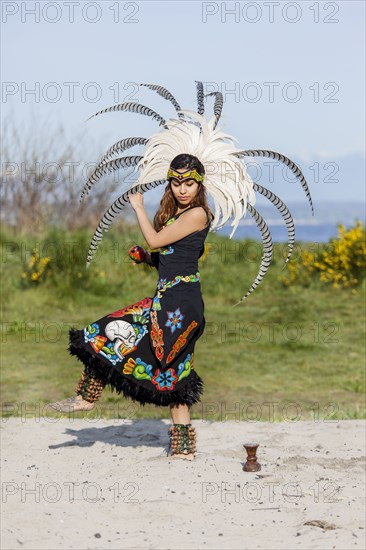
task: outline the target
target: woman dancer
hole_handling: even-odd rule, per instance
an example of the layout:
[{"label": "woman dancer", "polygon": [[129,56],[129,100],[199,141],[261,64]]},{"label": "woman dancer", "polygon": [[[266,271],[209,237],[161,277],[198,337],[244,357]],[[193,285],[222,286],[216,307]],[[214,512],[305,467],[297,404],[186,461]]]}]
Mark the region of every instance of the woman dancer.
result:
[{"label": "woman dancer", "polygon": [[143,196],[139,193],[130,195],[129,200],[136,214],[142,232],[151,249],[160,248],[160,252],[143,252],[145,262],[158,268],[159,279],[154,298],[146,297],[138,302],[106,316],[80,331],[72,329],[70,336],[70,353],[77,356],[86,365],[74,397],[50,405],[58,410],[65,412],[91,410],[107,383],[127,397],[131,397],[143,404],[152,403],[158,406],[169,405],[173,423],[170,429],[172,456],[193,459],[195,451],[195,429],[190,423],[190,407],[199,400],[204,384],[194,368],[194,344],[202,334],[205,326],[204,305],[201,294],[198,261],[204,250],[204,244],[213,216],[207,204],[206,192],[202,182],[204,178],[204,168],[198,159],[191,155],[181,154],[172,160],[167,178],[169,182],[154,220],[155,230],[148,219],[143,203]]},{"label": "woman dancer", "polygon": [[[204,249],[204,242],[209,230],[216,231],[233,216],[231,238],[247,210],[254,219],[262,235],[264,252],[257,277],[247,292],[234,306],[242,302],[261,282],[272,260],[273,246],[269,230],[264,220],[254,206],[257,192],[271,201],[280,212],[287,226],[289,241],[289,250],[285,263],[290,259],[295,240],[295,229],[291,214],[280,198],[266,188],[253,182],[247,172],[243,159],[247,157],[267,157],[284,164],[299,180],[313,209],[309,190],[302,172],[292,160],[277,152],[259,149],[236,149],[233,137],[217,128],[223,105],[223,95],[219,92],[203,93],[203,82],[197,82],[197,113],[182,109],[172,94],[161,85],[141,84],[165,99],[175,108],[178,117],[166,120],[154,110],[137,102],[117,104],[98,112],[94,116],[109,112],[126,111],[149,116],[163,128],[149,138],[133,137],[121,139],[109,148],[84,187],[81,197],[82,202],[94,184],[107,172],[136,166],[140,173],[137,180],[107,210],[96,229],[90,246],[87,264],[91,261],[100,241],[115,217],[129,202],[134,209],[142,232],[150,248],[160,248],[159,252],[142,252],[142,260],[158,269],[159,281],[153,298],[148,297],[98,320],[82,330],[70,329],[70,353],[76,356],[86,365],[75,396],[51,405],[62,411],[91,410],[106,385],[142,404],[153,403],[158,406],[170,406],[173,422],[170,429],[172,456],[194,459],[196,432],[190,423],[190,407],[200,399],[204,383],[194,369],[194,345],[205,328],[204,307],[200,290],[200,275],[197,262]],[[145,212],[141,194],[163,184],[169,182],[152,226]],[[215,96],[214,115],[208,122],[204,116],[204,97]],[[116,157],[119,153],[136,146],[144,146],[144,155]],[[215,216],[207,206],[206,189],[214,200]],[[139,248],[129,254],[139,259]]]}]

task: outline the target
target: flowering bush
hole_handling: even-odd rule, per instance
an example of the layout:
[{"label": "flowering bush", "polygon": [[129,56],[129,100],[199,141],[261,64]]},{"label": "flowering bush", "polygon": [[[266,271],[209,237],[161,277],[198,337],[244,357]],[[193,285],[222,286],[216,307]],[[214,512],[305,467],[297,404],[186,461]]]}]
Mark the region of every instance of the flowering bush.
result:
[{"label": "flowering bush", "polygon": [[315,254],[307,250],[303,251],[297,261],[288,263],[289,274],[287,278],[280,276],[279,280],[286,285],[299,282],[305,286],[309,284],[317,275],[321,282],[332,284],[333,288],[349,288],[357,286],[365,276],[366,258],[366,252],[365,229],[360,220],[356,220],[356,225],[347,230],[343,224],[338,224],[338,238],[330,240],[327,247],[320,253],[318,259]]},{"label": "flowering bush", "polygon": [[85,233],[79,232],[72,234],[58,228],[51,228],[43,238],[32,250],[30,258],[22,258],[21,285],[24,289],[37,283],[51,285],[54,290],[63,295],[68,295],[72,292],[76,292],[80,289],[98,286],[101,281],[104,285],[105,273],[101,271],[97,276],[93,270],[86,270],[85,261],[88,243],[88,239]]},{"label": "flowering bush", "polygon": [[49,270],[49,265],[50,259],[48,256],[40,257],[39,251],[36,248],[32,250],[31,258],[27,261],[23,261],[21,276],[23,286],[29,286],[32,284],[38,284],[45,279]]}]

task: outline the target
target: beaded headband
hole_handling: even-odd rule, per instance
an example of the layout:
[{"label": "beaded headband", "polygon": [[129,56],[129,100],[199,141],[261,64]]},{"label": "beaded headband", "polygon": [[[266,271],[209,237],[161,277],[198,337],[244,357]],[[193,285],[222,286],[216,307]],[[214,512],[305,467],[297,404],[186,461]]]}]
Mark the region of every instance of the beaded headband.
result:
[{"label": "beaded headband", "polygon": [[197,183],[201,183],[204,179],[204,176],[199,174],[196,169],[186,171],[182,173],[176,171],[170,168],[169,169],[167,175],[167,179],[174,178],[179,180],[180,181],[187,179],[194,179]]}]

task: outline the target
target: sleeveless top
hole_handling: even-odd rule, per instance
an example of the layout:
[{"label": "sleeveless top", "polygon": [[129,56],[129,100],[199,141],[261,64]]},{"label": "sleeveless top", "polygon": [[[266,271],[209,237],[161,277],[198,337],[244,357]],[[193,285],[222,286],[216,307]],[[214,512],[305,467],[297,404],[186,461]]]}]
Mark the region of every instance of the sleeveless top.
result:
[{"label": "sleeveless top", "polygon": [[[198,268],[198,260],[204,251],[204,243],[211,225],[210,220],[204,229],[196,231],[166,246],[160,248],[160,251],[151,254],[154,264],[158,269],[160,279],[172,280],[177,276],[186,276],[197,275],[197,281],[200,278]],[[164,226],[169,225],[175,221],[180,216],[189,210],[196,207],[192,207],[183,211],[169,219]]]}]

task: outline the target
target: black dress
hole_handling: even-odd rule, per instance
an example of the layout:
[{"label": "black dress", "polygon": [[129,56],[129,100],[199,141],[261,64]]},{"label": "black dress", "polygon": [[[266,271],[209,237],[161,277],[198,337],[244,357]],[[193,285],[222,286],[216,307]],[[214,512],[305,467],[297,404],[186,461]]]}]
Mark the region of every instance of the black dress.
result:
[{"label": "black dress", "polygon": [[[210,227],[210,221],[206,228],[195,232],[151,254],[153,263],[158,270],[159,278],[155,294],[107,315],[81,330],[70,328],[69,352],[77,357],[102,380],[118,392],[141,404],[150,403],[160,406],[166,406],[172,403],[180,403],[191,405],[199,401],[203,390],[203,381],[194,369],[194,351],[195,343],[205,329],[204,306],[201,292],[198,259],[203,253],[205,240]],[[166,225],[174,222],[186,210],[166,221]]]}]

